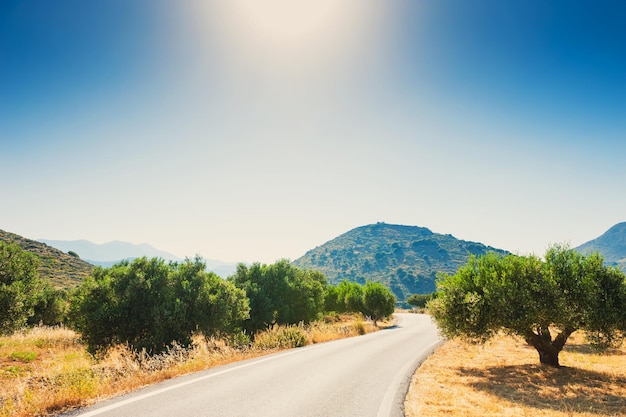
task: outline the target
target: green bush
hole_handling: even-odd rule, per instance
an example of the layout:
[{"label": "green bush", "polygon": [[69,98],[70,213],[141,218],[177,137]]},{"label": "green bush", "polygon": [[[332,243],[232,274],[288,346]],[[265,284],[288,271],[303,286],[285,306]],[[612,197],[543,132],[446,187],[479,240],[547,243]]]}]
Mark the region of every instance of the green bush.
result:
[{"label": "green bush", "polygon": [[394,312],[396,299],[394,294],[386,287],[380,283],[372,282],[367,282],[364,287],[363,292],[363,314],[371,318],[374,322],[374,325],[379,320],[389,317]]},{"label": "green bush", "polygon": [[64,289],[56,289],[45,283],[35,306],[34,304],[33,314],[28,320],[28,324],[32,326],[37,325],[56,326],[65,322],[69,308],[68,291]]},{"label": "green bush", "polygon": [[436,293],[432,293],[428,294],[414,294],[407,298],[406,302],[414,307],[420,309],[424,309],[428,302],[436,298]]},{"label": "green bush", "polygon": [[80,332],[92,352],[117,343],[126,343],[134,349],[156,353],[165,351],[174,341],[184,346],[190,345],[193,332],[201,332],[207,335],[231,333],[240,331],[242,321],[248,317],[249,307],[245,293],[216,275],[205,271],[207,265],[199,258],[178,263],[168,263],[158,258],[139,258],[130,263],[126,260],[110,268],[95,268],[91,277],[84,281],[75,293],[70,313],[71,325]]},{"label": "green bush", "polygon": [[8,334],[25,326],[29,318],[34,315],[34,309],[40,298],[44,284],[37,273],[38,260],[36,256],[23,250],[16,244],[10,244],[0,241],[0,334]]},{"label": "green bush", "polygon": [[244,328],[248,333],[253,335],[261,330],[267,329],[276,324],[296,324],[302,322],[307,323],[320,317],[324,309],[324,301],[326,282],[324,275],[316,271],[300,270],[284,259],[271,265],[263,265],[256,263],[249,267],[243,264],[238,265],[237,271],[230,279],[237,287],[245,291],[250,301],[250,317],[244,324]]}]

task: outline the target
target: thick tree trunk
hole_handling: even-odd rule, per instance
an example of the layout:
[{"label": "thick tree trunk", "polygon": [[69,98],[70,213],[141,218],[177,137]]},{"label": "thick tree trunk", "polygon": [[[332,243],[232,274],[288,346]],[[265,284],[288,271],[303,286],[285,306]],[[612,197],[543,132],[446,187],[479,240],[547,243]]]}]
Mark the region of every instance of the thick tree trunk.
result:
[{"label": "thick tree trunk", "polygon": [[526,335],[526,341],[538,351],[541,364],[554,367],[560,367],[559,358],[559,354],[565,344],[568,337],[573,333],[574,329],[567,328],[562,332],[558,334],[556,338],[552,340],[548,327],[543,327],[536,330],[538,332],[529,331]]},{"label": "thick tree trunk", "polygon": [[538,348],[536,348],[539,354],[540,362],[542,365],[546,365],[555,367],[560,368],[559,359],[559,352],[555,352],[553,349],[547,350],[541,350]]}]

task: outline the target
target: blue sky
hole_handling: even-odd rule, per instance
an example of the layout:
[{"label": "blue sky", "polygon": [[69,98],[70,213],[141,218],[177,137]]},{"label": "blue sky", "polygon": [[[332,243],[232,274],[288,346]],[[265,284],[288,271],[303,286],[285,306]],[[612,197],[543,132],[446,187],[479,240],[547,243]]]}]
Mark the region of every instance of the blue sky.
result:
[{"label": "blue sky", "polygon": [[505,2],[492,0],[459,2],[330,0],[306,1],[270,0],[97,1],[63,0],[54,1],[9,1],[0,4],[0,228],[32,238],[73,240],[146,242],[180,256],[201,255],[210,259],[271,262],[280,258],[293,258],[355,227],[380,221],[419,226],[520,253],[542,254],[550,243],[582,244],[626,218],[626,163],[626,34],[624,2],[546,1]]}]

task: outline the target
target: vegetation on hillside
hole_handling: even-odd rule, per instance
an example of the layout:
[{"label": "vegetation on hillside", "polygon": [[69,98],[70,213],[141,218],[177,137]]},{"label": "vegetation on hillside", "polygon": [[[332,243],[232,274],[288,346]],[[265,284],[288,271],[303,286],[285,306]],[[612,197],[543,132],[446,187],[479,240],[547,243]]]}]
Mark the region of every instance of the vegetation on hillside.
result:
[{"label": "vegetation on hillside", "polygon": [[41,278],[50,282],[53,287],[58,288],[73,288],[80,284],[90,273],[94,266],[82,260],[76,253],[72,254],[66,253],[42,243],[22,237],[18,235],[0,230],[0,242],[11,243],[17,244],[25,251],[37,256],[38,264],[37,270]]},{"label": "vegetation on hillside", "polygon": [[568,247],[554,246],[547,251],[544,261],[534,256],[498,255],[490,253],[481,257],[474,257],[455,274],[442,276],[438,283],[438,297],[429,303],[429,310],[443,334],[449,337],[461,337],[477,342],[484,342],[502,331],[521,337],[537,350],[541,364],[559,367],[559,355],[571,334],[579,330],[584,330],[592,344],[599,348],[607,348],[621,343],[626,331],[626,278],[622,272],[613,267],[606,266],[598,253],[586,257]]},{"label": "vegetation on hillside", "polygon": [[333,285],[345,280],[363,284],[367,281],[379,282],[390,288],[401,302],[414,293],[430,293],[434,291],[437,272],[455,273],[460,266],[466,263],[471,255],[479,256],[491,251],[501,253],[505,252],[480,243],[459,240],[450,235],[436,234],[426,228],[378,223],[354,229],[308,252],[292,263],[300,268],[320,270]]}]

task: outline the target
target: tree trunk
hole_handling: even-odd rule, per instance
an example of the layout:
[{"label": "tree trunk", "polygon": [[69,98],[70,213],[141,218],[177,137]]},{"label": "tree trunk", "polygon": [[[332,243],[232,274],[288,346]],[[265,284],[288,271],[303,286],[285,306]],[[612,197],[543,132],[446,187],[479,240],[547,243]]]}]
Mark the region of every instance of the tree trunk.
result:
[{"label": "tree trunk", "polygon": [[536,347],[539,354],[540,362],[542,365],[546,365],[555,367],[559,368],[560,366],[558,357],[559,353],[551,349],[552,351],[545,350],[541,350]]},{"label": "tree trunk", "polygon": [[548,327],[537,328],[537,333],[529,330],[526,335],[526,341],[538,351],[541,365],[553,366],[558,368],[561,367],[559,361],[559,354],[565,344],[568,337],[573,333],[574,329],[568,328],[558,334],[554,341],[552,339]]}]

